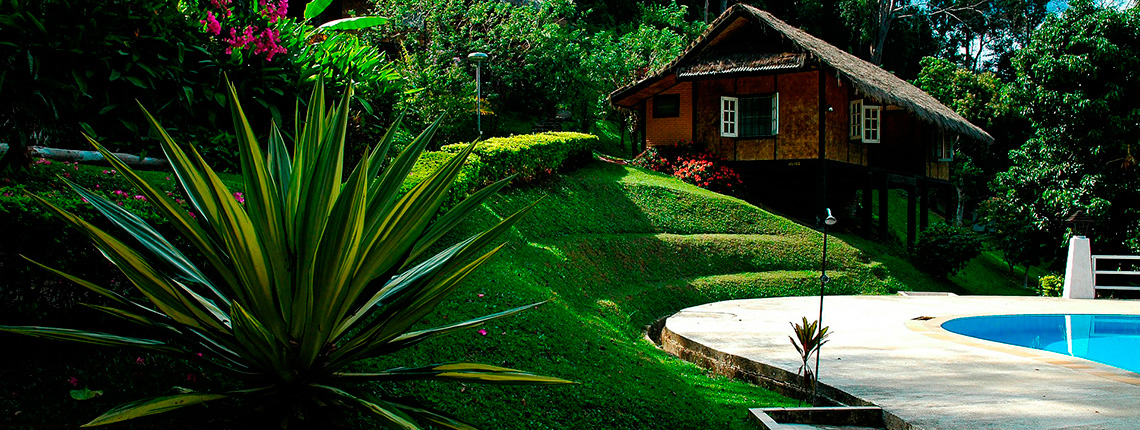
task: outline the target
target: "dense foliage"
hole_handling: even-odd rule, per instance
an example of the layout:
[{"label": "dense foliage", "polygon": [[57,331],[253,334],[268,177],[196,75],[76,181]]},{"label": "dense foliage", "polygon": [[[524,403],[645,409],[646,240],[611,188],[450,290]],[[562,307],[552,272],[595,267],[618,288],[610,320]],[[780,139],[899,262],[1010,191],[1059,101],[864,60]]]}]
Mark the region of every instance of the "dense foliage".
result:
[{"label": "dense foliage", "polygon": [[935,276],[944,277],[950,276],[958,272],[972,259],[980,255],[982,243],[981,237],[968,228],[950,225],[942,223],[936,223],[919,233],[914,246],[915,250],[913,258],[917,267]]},{"label": "dense foliage", "polygon": [[302,90],[311,87],[322,74],[339,93],[350,80],[360,83],[360,111],[373,114],[373,104],[390,102],[398,89],[397,76],[377,48],[362,43],[358,37],[284,18],[287,1],[220,0],[192,2],[114,0],[98,1],[50,0],[42,1],[0,0],[0,141],[17,145],[15,154],[30,144],[84,150],[81,131],[106,143],[113,151],[159,154],[158,138],[139,114],[138,103],[149,106],[176,125],[167,130],[178,138],[199,143],[204,157],[223,170],[236,170],[234,136],[224,130],[228,115],[223,75],[237,81],[239,94],[263,107],[254,117],[259,122],[291,123],[293,119],[277,110],[275,106],[291,106]]},{"label": "dense foliage", "polygon": [[[491,365],[456,363],[396,367],[376,372],[356,373],[346,368],[359,360],[385,356],[427,340],[538,306],[540,302],[457,323],[413,331],[415,325],[501,247],[484,250],[530,209],[526,208],[452,246],[439,250],[435,243],[506,184],[505,180],[479,191],[436,219],[436,215],[473,144],[401,197],[398,191],[433,131],[423,133],[382,172],[379,164],[392,141],[385,139],[343,179],[343,154],[350,93],[328,111],[321,84],[312,94],[303,127],[292,137],[294,152],[291,156],[277,127],[271,125],[267,153],[261,149],[231,86],[229,93],[247,195],[233,195],[193,147],[175,143],[151,115],[147,117],[163,137],[163,148],[192,208],[191,213],[111,156],[109,160],[153,207],[202,258],[195,264],[151,225],[110,200],[70,182],[72,189],[121,230],[123,240],[44,200],[33,196],[46,210],[84,233],[144,297],[134,299],[68,274],[43,267],[110,300],[111,305],[91,307],[142,327],[144,335],[135,330],[113,333],[27,326],[0,326],[2,331],[49,339],[141,350],[191,360],[242,382],[242,389],[208,393],[188,390],[126,403],[92,420],[86,426],[109,424],[227,398],[243,399],[274,422],[312,422],[333,406],[354,407],[396,427],[414,429],[437,425],[463,429],[469,426],[423,407],[376,393],[370,383],[420,379],[499,384],[562,384],[570,382]],[[92,144],[107,157],[107,150],[92,140]]]},{"label": "dense foliage", "polygon": [[1029,229],[1045,232],[1052,247],[1059,248],[1070,225],[1064,221],[1079,212],[1095,221],[1089,232],[1099,252],[1140,251],[1140,172],[1136,163],[1137,127],[1140,119],[1140,9],[1120,10],[1096,6],[1089,1],[1076,1],[1062,14],[1050,17],[1033,34],[1030,44],[1018,53],[1015,62],[1024,116],[1031,122],[1033,133],[1031,138],[1009,153],[1012,166],[998,176],[995,203],[998,212]]},{"label": "dense foliage", "polygon": [[1037,291],[1039,295],[1047,297],[1059,297],[1063,294],[1064,284],[1064,277],[1059,275],[1048,275],[1040,278],[1038,282]]}]

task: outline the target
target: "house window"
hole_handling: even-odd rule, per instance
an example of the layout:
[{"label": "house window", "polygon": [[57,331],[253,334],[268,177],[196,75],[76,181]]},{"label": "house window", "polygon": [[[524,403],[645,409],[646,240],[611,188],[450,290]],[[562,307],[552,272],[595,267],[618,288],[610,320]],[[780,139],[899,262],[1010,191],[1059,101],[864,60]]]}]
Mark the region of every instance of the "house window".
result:
[{"label": "house window", "polygon": [[721,97],[721,136],[732,137],[750,138],[772,136],[778,134],[778,94],[749,97]]},{"label": "house window", "polygon": [[737,122],[738,98],[734,97],[721,97],[721,136],[726,137],[737,137]]},{"label": "house window", "polygon": [[881,112],[881,106],[864,105],[862,111],[862,140],[866,143],[880,143]]},{"label": "house window", "polygon": [[939,131],[933,143],[933,157],[935,161],[944,162],[949,162],[953,160],[953,148],[958,136],[950,136],[944,131]]},{"label": "house window", "polygon": [[862,139],[862,111],[863,107],[862,100],[855,100],[850,102],[849,107],[850,122],[849,123],[849,138],[854,139]]},{"label": "house window", "polygon": [[654,118],[658,118],[679,117],[680,111],[680,94],[664,94],[662,95],[657,95],[653,97],[653,114]]}]

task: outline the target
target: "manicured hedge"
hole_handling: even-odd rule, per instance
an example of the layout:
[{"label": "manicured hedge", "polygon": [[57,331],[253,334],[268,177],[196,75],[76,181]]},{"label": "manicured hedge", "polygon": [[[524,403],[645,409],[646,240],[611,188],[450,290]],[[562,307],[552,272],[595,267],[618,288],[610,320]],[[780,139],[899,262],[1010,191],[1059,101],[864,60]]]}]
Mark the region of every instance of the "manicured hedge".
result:
[{"label": "manicured hedge", "polygon": [[[470,193],[476,191],[479,186],[480,174],[482,163],[479,155],[471,154],[452,186],[448,196],[441,206],[441,211],[452,207],[461,201]],[[409,173],[400,190],[401,194],[405,193],[424,180],[441,167],[455,155],[454,153],[428,151],[421,154],[420,158]]]},{"label": "manicured hedge", "polygon": [[[490,139],[480,142],[474,152],[480,157],[482,164],[479,174],[479,185],[487,185],[513,174],[518,174],[517,181],[530,181],[549,174],[566,165],[571,165],[589,159],[592,152],[600,143],[598,137],[582,133],[566,132],[549,132],[543,133]],[[464,148],[466,144],[453,144],[442,147],[443,152],[457,153]]]}]

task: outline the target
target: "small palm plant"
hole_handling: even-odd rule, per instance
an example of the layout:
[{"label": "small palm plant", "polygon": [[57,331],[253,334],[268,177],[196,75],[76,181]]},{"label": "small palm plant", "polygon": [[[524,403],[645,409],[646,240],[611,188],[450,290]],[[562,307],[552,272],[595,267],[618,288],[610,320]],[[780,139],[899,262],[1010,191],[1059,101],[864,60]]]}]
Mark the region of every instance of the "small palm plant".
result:
[{"label": "small palm plant", "polygon": [[809,364],[809,360],[814,354],[818,354],[820,347],[827,342],[827,337],[829,334],[829,327],[819,327],[819,321],[814,321],[810,322],[803,316],[802,324],[788,323],[792,326],[795,337],[789,336],[790,340],[800,355],[802,364],[799,370],[804,382],[803,386],[814,391],[815,384],[818,382]]},{"label": "small palm plant", "polygon": [[266,155],[254,136],[231,84],[229,90],[245,187],[245,205],[240,204],[193,147],[174,142],[148,111],[147,117],[161,135],[163,149],[195,213],[190,213],[147,183],[95,141],[88,138],[205,260],[201,268],[146,222],[99,195],[70,183],[71,187],[125,233],[117,237],[37,197],[48,210],[85,233],[146,299],[140,302],[52,268],[40,266],[108,298],[111,306],[89,305],[93,309],[137,325],[148,334],[139,336],[55,328],[0,326],[0,330],[44,338],[108,346],[131,347],[192,360],[244,381],[242,390],[214,393],[181,391],[171,395],[140,400],[114,408],[84,426],[103,425],[230,397],[261,402],[289,412],[281,421],[287,425],[302,411],[331,405],[357,407],[400,429],[414,429],[429,425],[455,429],[472,427],[432,411],[387,399],[368,390],[369,383],[421,379],[506,384],[565,384],[571,382],[490,365],[457,363],[395,368],[373,373],[352,373],[346,368],[356,361],[390,354],[431,338],[470,328],[541,304],[532,304],[456,324],[412,331],[412,327],[502,246],[485,249],[530,209],[525,208],[485,231],[447,247],[432,245],[507,183],[506,179],[480,190],[437,218],[436,214],[474,143],[404,195],[397,192],[433,133],[438,121],[421,134],[382,171],[380,167],[391,143],[390,133],[343,179],[343,153],[351,89],[337,105],[327,109],[322,85],[318,85],[310,98],[305,123],[296,127],[292,155],[279,129],[271,124]]}]

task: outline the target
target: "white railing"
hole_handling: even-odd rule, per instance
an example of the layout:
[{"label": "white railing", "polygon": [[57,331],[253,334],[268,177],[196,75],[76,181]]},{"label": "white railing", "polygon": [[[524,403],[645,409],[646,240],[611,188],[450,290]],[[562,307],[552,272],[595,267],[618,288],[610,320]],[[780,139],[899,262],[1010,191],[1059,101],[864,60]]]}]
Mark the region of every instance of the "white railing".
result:
[{"label": "white railing", "polygon": [[[1140,286],[1103,285],[1099,279],[1101,275],[1124,276],[1140,276],[1140,270],[1121,270],[1120,263],[1116,264],[1114,268],[1102,267],[1101,261],[1131,261],[1140,262],[1140,256],[1134,255],[1092,255],[1093,289],[1114,290],[1125,290],[1140,291]],[[1135,264],[1129,263],[1127,269],[1136,269]]]}]

